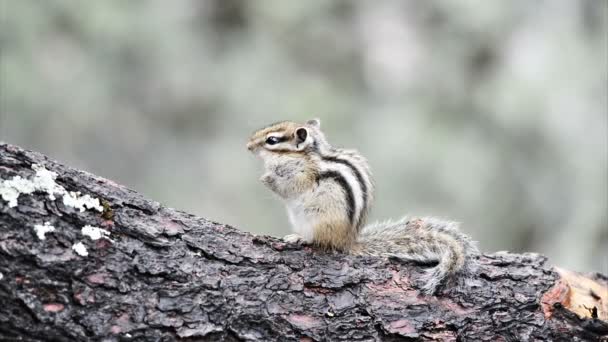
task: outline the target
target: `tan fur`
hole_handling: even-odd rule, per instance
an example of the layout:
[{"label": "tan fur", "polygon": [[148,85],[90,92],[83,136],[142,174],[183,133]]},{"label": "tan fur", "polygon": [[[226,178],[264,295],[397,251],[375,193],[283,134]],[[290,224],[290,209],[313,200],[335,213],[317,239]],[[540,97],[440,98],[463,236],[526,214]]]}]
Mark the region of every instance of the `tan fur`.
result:
[{"label": "tan fur", "polygon": [[308,198],[304,200],[304,205],[318,218],[313,227],[314,232],[312,242],[316,245],[328,250],[336,250],[344,252],[348,251],[356,239],[356,231],[349,222],[347,217],[343,199],[336,184],[327,184],[323,189],[317,189]]},{"label": "tan fur", "polygon": [[356,240],[356,235],[348,222],[344,220],[333,220],[328,219],[327,221],[315,225],[313,243],[322,248],[328,250],[334,250],[342,252],[349,252],[352,248]]},{"label": "tan fur", "polygon": [[247,147],[250,151],[256,148],[260,148],[263,146],[268,134],[273,133],[282,133],[286,135],[293,135],[296,129],[300,125],[294,122],[284,121],[268,126],[256,131],[250,138],[247,144]]}]

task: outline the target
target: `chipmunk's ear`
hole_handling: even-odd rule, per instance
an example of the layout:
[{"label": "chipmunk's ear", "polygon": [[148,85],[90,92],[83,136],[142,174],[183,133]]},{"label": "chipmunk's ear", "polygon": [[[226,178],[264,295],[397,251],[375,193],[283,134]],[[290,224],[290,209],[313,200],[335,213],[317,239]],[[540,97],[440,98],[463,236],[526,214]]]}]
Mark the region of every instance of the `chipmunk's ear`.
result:
[{"label": "chipmunk's ear", "polygon": [[315,126],[313,127],[320,128],[320,119],[316,118],[315,119],[309,120],[305,123],[308,125]]},{"label": "chipmunk's ear", "polygon": [[296,129],[295,133],[296,143],[298,146],[302,143],[305,142],[308,136],[308,129],[304,127],[300,127]]}]

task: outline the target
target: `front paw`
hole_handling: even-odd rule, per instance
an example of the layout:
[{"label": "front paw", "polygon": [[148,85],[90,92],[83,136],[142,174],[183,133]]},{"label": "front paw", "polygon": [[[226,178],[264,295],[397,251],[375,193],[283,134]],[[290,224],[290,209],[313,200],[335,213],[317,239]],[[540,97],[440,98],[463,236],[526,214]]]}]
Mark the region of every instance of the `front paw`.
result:
[{"label": "front paw", "polygon": [[269,172],[267,172],[262,175],[259,180],[264,184],[268,186],[268,185],[273,184],[275,180],[274,179],[273,174]]},{"label": "front paw", "polygon": [[305,242],[303,237],[297,234],[288,234],[290,235],[286,235],[283,239],[285,242],[292,243],[303,243]]},{"label": "front paw", "polygon": [[278,193],[278,189],[275,175],[271,173],[265,173],[260,177],[260,181],[268,188],[272,191],[276,193]]}]

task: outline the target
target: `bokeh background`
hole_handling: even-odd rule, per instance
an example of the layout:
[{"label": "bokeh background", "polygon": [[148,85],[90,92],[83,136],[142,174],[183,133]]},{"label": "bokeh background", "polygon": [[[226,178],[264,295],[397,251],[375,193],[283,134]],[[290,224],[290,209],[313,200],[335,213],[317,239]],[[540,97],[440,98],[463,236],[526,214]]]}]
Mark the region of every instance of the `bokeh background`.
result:
[{"label": "bokeh background", "polygon": [[556,264],[577,270],[608,272],[608,19],[607,0],[418,1],[282,0],[244,1],[229,0],[69,1],[0,0],[0,140],[40,151],[67,164],[116,180],[162,203],[260,234],[282,235],[288,233],[288,221],[281,205],[258,181],[261,165],[243,147],[251,131],[272,121],[318,118],[333,144],[357,148],[368,157],[376,176],[377,198],[371,219],[376,220],[408,214],[441,216],[463,222],[463,229],[480,241],[482,250],[534,251],[546,254]]}]

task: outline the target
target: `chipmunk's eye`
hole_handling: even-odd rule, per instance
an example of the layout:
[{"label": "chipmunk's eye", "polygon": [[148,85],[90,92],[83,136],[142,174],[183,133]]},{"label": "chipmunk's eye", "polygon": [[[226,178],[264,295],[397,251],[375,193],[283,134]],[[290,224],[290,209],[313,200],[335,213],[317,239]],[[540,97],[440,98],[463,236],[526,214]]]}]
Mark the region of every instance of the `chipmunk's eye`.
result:
[{"label": "chipmunk's eye", "polygon": [[266,144],[270,145],[274,145],[280,142],[280,139],[277,137],[273,136],[266,138]]}]

